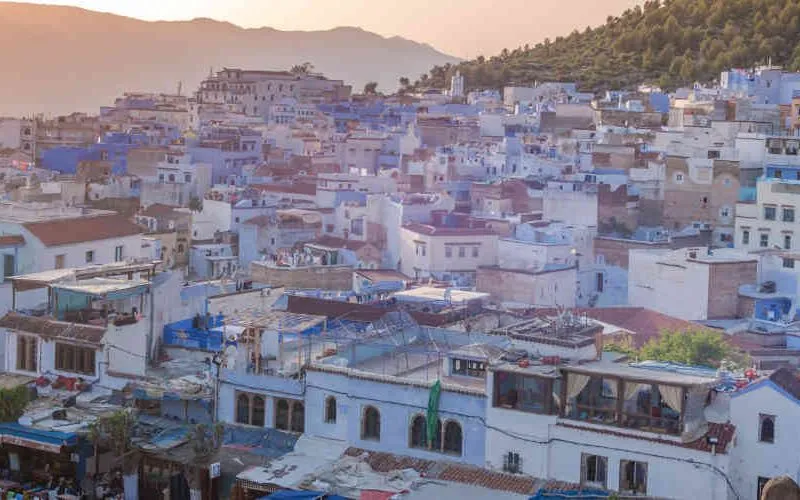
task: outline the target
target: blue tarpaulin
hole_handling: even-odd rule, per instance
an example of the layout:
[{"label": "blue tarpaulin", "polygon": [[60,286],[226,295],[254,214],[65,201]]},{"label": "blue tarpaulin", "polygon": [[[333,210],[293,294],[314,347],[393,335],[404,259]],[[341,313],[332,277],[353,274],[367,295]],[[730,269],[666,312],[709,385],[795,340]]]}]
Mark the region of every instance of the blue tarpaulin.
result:
[{"label": "blue tarpaulin", "polygon": [[7,444],[12,444],[41,449],[58,453],[62,446],[75,446],[78,442],[78,437],[76,433],[68,432],[52,431],[23,426],[17,423],[2,423],[0,426],[0,442]]},{"label": "blue tarpaulin", "polygon": [[555,489],[541,488],[529,500],[567,499],[582,500],[601,500],[609,498],[610,494],[608,492],[598,489],[563,490],[559,489]]}]

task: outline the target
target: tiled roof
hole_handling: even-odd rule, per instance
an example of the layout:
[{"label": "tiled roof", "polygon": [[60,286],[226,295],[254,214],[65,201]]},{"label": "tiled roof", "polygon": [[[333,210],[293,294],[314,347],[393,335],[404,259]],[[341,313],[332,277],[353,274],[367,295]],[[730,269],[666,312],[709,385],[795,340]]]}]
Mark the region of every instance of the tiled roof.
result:
[{"label": "tiled roof", "polygon": [[497,234],[490,229],[486,228],[449,227],[435,226],[418,223],[412,223],[403,226],[403,228],[419,234],[441,236],[487,236]]},{"label": "tiled roof", "polygon": [[22,235],[0,235],[0,246],[4,246],[25,245],[25,240]]},{"label": "tiled roof", "polygon": [[0,318],[0,327],[6,328],[22,332],[37,334],[43,337],[95,344],[99,345],[106,331],[104,327],[76,324],[53,320],[48,318],[27,316],[11,312]]},{"label": "tiled roof", "polygon": [[800,400],[800,379],[798,379],[797,374],[788,368],[780,368],[774,372],[768,377],[771,381],[786,391],[796,399]]},{"label": "tiled roof", "polygon": [[[453,463],[445,460],[437,461],[421,459],[389,453],[369,451],[352,447],[345,450],[345,455],[353,457],[363,457],[364,461],[375,471],[384,473],[404,469],[413,469],[429,480],[437,480],[455,482],[500,491],[528,495],[533,494],[538,488],[542,482],[531,476],[511,474],[482,468],[475,466]],[[570,488],[577,486],[569,484]]]},{"label": "tiled roof", "polygon": [[728,446],[732,443],[735,433],[736,427],[732,424],[709,423],[707,433],[692,442],[682,442],[659,438],[658,435],[649,436],[629,434],[620,430],[618,431],[611,428],[602,429],[595,427],[588,429],[579,425],[575,425],[560,421],[557,425],[568,428],[583,430],[590,432],[604,434],[618,437],[648,441],[668,445],[681,447],[706,452],[712,452],[712,447],[708,440],[709,437],[715,437],[718,441],[716,444],[716,453],[726,454]]},{"label": "tiled roof", "polygon": [[[691,330],[701,330],[705,328],[692,322],[666,315],[656,311],[640,307],[624,307],[590,308],[577,308],[574,313],[580,315],[586,314],[589,318],[628,330],[636,334],[631,336],[632,346],[639,349],[650,340],[659,337],[664,330],[676,330],[680,331]],[[558,313],[555,309],[549,308],[536,309],[536,316],[551,316]]]},{"label": "tiled roof", "polygon": [[316,195],[316,184],[306,183],[293,183],[291,184],[252,184],[248,186],[261,192],[265,191],[279,193],[287,193],[305,195]]},{"label": "tiled roof", "polygon": [[489,489],[510,492],[525,495],[533,494],[536,490],[536,479],[529,476],[511,474],[493,471],[465,465],[449,465],[435,477],[440,480],[450,481],[482,487]]},{"label": "tiled roof", "polygon": [[353,251],[358,251],[369,243],[362,241],[345,239],[326,235],[324,235],[308,243],[330,248],[344,248]]},{"label": "tiled roof", "polygon": [[139,215],[149,217],[156,217],[168,215],[172,214],[174,211],[174,207],[168,205],[155,203],[151,205],[139,213]]},{"label": "tiled roof", "polygon": [[144,233],[143,229],[123,216],[115,214],[109,215],[63,219],[40,222],[27,223],[23,226],[48,247],[126,237]]}]

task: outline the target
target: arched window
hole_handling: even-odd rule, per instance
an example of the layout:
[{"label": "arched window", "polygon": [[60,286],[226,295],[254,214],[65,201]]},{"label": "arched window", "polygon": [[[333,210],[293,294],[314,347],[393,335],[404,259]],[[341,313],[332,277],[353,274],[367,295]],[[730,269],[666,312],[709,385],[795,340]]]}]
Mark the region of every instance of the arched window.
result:
[{"label": "arched window", "polygon": [[254,396],[252,400],[252,416],[250,424],[256,426],[260,427],[264,427],[265,423],[265,401],[264,397],[260,396]]},{"label": "arched window", "polygon": [[411,424],[410,447],[415,448],[427,448],[426,429],[426,417],[422,415],[416,415],[413,419]]},{"label": "arched window", "polygon": [[304,433],[304,404],[301,402],[294,402],[292,409],[291,416],[291,432]]},{"label": "arched window", "polygon": [[369,406],[364,409],[362,424],[362,439],[369,440],[380,440],[380,413],[375,407]]},{"label": "arched window", "polygon": [[283,399],[279,399],[276,403],[275,424],[275,428],[281,430],[289,430],[289,404],[287,400]]},{"label": "arched window", "polygon": [[250,397],[246,394],[239,394],[237,399],[236,422],[242,424],[249,424],[250,418]]},{"label": "arched window", "polygon": [[462,430],[460,424],[455,421],[448,421],[444,428],[444,435],[443,452],[450,453],[461,456],[462,452]]},{"label": "arched window", "polygon": [[775,431],[775,416],[762,414],[760,415],[759,442],[774,443]]},{"label": "arched window", "polygon": [[336,423],[337,413],[336,399],[332,396],[328,396],[325,401],[325,417],[324,421],[327,423]]}]

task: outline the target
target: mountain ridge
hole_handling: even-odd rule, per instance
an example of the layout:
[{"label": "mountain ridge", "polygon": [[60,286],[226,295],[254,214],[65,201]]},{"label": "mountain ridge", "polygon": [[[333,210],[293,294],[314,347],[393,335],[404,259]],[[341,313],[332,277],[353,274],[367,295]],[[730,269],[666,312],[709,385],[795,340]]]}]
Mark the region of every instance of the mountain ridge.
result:
[{"label": "mountain ridge", "polygon": [[194,90],[211,68],[232,67],[281,70],[308,61],[328,77],[345,80],[358,92],[367,81],[377,81],[382,92],[397,90],[399,77],[420,75],[433,65],[460,61],[428,45],[396,36],[387,37],[356,27],[343,26],[317,31],[284,31],[269,27],[245,28],[232,23],[206,18],[176,21],[149,21],[71,6],[2,2],[0,6],[0,44],[14,49],[0,52],[0,64],[9,69],[9,77],[0,79],[0,115],[25,116],[35,113],[59,114],[73,111],[96,112],[100,106],[112,104],[114,98],[126,91],[172,92],[181,81],[184,89]]},{"label": "mountain ridge", "polygon": [[651,83],[670,89],[696,81],[709,82],[719,77],[721,71],[730,68],[749,68],[769,61],[800,71],[800,2],[793,0],[649,0],[616,16],[608,16],[605,24],[579,31],[534,45],[505,50],[493,57],[480,57],[451,66],[437,65],[414,85],[418,87],[445,87],[456,69],[464,76],[467,89],[533,84],[537,81],[575,81],[581,89],[597,91],[616,88],[633,88],[640,83]]}]

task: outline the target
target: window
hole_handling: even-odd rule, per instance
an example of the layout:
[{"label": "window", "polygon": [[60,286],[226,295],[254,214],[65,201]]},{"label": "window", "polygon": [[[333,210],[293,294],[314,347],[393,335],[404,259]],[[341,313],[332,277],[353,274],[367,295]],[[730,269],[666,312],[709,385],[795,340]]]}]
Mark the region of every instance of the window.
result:
[{"label": "window", "polygon": [[503,471],[511,473],[519,473],[522,471],[521,464],[521,460],[519,454],[515,452],[509,452],[504,456],[503,465]]},{"label": "window", "polygon": [[479,256],[479,247],[477,246],[473,246],[472,249],[472,257],[474,258],[478,258]]},{"label": "window", "polygon": [[511,372],[503,372],[497,371],[494,378],[494,407],[510,409],[539,414],[556,414],[559,408],[556,397],[560,394],[560,380],[556,379],[527,376]]},{"label": "window", "polygon": [[185,173],[184,176],[184,180],[186,183],[190,183],[191,181],[191,174],[189,173]]},{"label": "window", "polygon": [[56,343],[55,350],[55,366],[57,370],[62,371],[84,374],[94,376],[95,374],[95,350],[90,348],[80,347],[73,345],[60,343]]},{"label": "window", "polygon": [[237,396],[236,417],[236,422],[242,424],[248,424],[250,416],[250,400],[249,395],[245,394],[240,394]]},{"label": "window", "polygon": [[760,235],[759,246],[762,248],[767,248],[769,245],[769,237],[768,233],[761,233]]},{"label": "window", "polygon": [[684,175],[681,173],[676,173],[674,177],[676,183],[681,184],[679,183],[683,183],[684,179]]},{"label": "window", "polygon": [[794,259],[787,258],[783,258],[782,260],[782,264],[783,268],[788,268],[792,269],[795,267],[795,263]]},{"label": "window", "polygon": [[240,217],[235,217],[235,223],[239,223],[240,221]]},{"label": "window", "polygon": [[238,393],[236,403],[236,422],[242,424],[260,427],[264,427],[265,423],[265,397],[260,395],[248,393]]},{"label": "window", "polygon": [[324,423],[336,423],[337,414],[337,410],[336,399],[332,396],[328,396],[325,401],[325,414]]},{"label": "window", "polygon": [[290,419],[291,423],[290,429],[292,432],[303,433],[304,431],[304,403],[298,401],[294,401],[292,406]]},{"label": "window", "polygon": [[462,448],[463,436],[462,429],[459,423],[451,420],[446,423],[444,427],[444,438],[442,448],[443,452],[456,455],[461,456],[462,452]]},{"label": "window", "polygon": [[601,294],[604,290],[604,276],[602,272],[598,272],[597,274],[596,272],[596,291]]},{"label": "window", "polygon": [[448,258],[452,258],[452,247],[450,246],[446,246],[445,249],[445,257]]},{"label": "window", "polygon": [[782,218],[783,222],[794,222],[795,220],[795,212],[794,208],[784,207],[782,213]]},{"label": "window", "polygon": [[427,432],[427,426],[426,417],[422,415],[416,415],[412,420],[410,436],[410,448],[427,448],[427,440],[426,436]]},{"label": "window", "polygon": [[757,500],[761,500],[762,498],[763,491],[767,484],[771,478],[759,476],[757,482],[757,494],[756,498]]},{"label": "window", "polygon": [[302,433],[304,430],[304,406],[302,402],[283,399],[278,399],[275,403],[275,407],[274,428],[281,430]]},{"label": "window", "polygon": [[375,407],[369,406],[364,409],[362,420],[362,426],[361,438],[365,440],[373,440],[380,441],[380,413]]},{"label": "window", "polygon": [[54,267],[56,269],[63,269],[65,266],[65,256],[66,255],[62,254],[61,255],[57,255],[55,256]]},{"label": "window", "polygon": [[719,159],[720,157],[720,151],[716,150],[708,150],[707,157],[709,159]]},{"label": "window", "polygon": [[720,210],[720,217],[725,218],[731,217],[730,216],[730,208],[728,207],[722,207]]},{"label": "window", "polygon": [[263,396],[255,395],[252,399],[252,412],[251,414],[250,425],[261,427],[264,427],[265,423],[265,399]]},{"label": "window", "polygon": [[792,248],[792,236],[788,234],[784,234],[784,249],[788,250]]},{"label": "window", "polygon": [[454,375],[461,375],[481,378],[485,377],[486,371],[486,363],[481,361],[457,359],[453,358],[452,361],[452,366],[451,373]]},{"label": "window", "polygon": [[416,247],[416,255],[419,256],[426,256],[426,245],[424,244],[417,244]]},{"label": "window", "polygon": [[120,262],[123,260],[124,256],[124,246],[120,245],[115,247],[115,262]]},{"label": "window", "polygon": [[458,254],[459,258],[464,258],[466,254],[466,250],[465,247],[459,247],[459,251]]},{"label": "window", "polygon": [[85,251],[85,262],[88,263],[92,263],[94,260],[94,251],[89,250],[91,251]]},{"label": "window", "polygon": [[775,433],[775,416],[771,415],[761,414],[759,416],[760,423],[759,424],[759,441],[765,443],[774,443]]},{"label": "window", "polygon": [[750,234],[749,230],[743,230],[742,233],[742,244],[745,245],[749,245],[750,241]]},{"label": "window", "polygon": [[284,399],[280,399],[276,401],[275,418],[275,428],[281,430],[289,430],[289,414],[290,410],[288,401]]},{"label": "window", "polygon": [[605,489],[607,482],[607,457],[588,454],[582,454],[581,459],[581,485],[586,485],[599,487]]},{"label": "window", "polygon": [[620,462],[620,474],[619,489],[621,493],[646,494],[647,476],[647,464],[643,462],[622,460]]},{"label": "window", "polygon": [[33,372],[37,371],[38,352],[37,347],[37,338],[23,335],[17,335],[17,362],[16,366],[18,370]]},{"label": "window", "polygon": [[5,254],[3,257],[3,277],[7,278],[15,274],[15,255]]},{"label": "window", "polygon": [[775,220],[776,218],[776,207],[764,207],[764,219],[767,220]]}]

